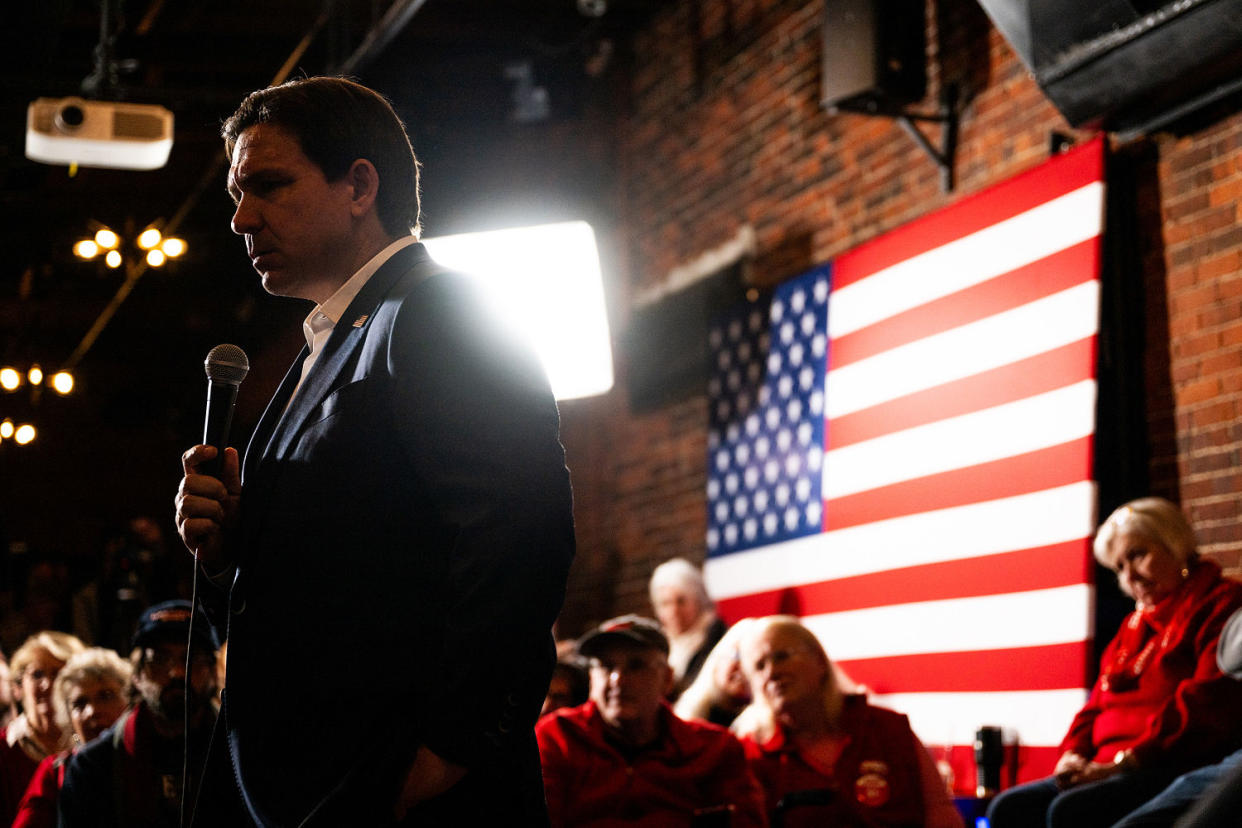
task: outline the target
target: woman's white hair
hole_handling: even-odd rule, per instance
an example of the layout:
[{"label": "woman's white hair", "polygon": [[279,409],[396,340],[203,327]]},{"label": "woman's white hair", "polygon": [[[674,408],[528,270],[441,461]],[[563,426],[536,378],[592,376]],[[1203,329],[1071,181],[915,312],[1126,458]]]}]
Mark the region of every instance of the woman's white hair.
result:
[{"label": "woman's white hair", "polygon": [[117,685],[119,694],[124,697],[129,687],[133,669],[129,662],[110,649],[99,647],[91,647],[71,656],[58,675],[53,685],[53,702],[57,723],[67,733],[72,731],[69,695],[88,681],[114,681]]},{"label": "woman's white hair", "polygon": [[669,586],[678,587],[687,592],[696,596],[703,612],[714,609],[714,604],[707,592],[704,578],[700,569],[683,558],[678,557],[670,559],[660,564],[653,570],[649,583],[649,593],[652,604],[656,604],[656,593],[658,588]]},{"label": "woman's white hair", "polygon": [[1160,544],[1182,565],[1190,564],[1197,556],[1197,545],[1194,532],[1181,510],[1172,502],[1160,497],[1146,497],[1131,501],[1115,510],[1098,529],[1093,544],[1094,557],[1103,565],[1108,566],[1109,547],[1118,536],[1133,533]]}]

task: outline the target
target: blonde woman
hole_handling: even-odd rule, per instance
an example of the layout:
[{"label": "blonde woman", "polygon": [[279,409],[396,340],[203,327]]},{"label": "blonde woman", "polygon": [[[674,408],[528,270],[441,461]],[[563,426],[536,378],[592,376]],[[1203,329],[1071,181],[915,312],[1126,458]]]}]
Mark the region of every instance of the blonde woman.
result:
[{"label": "blonde woman", "polygon": [[961,828],[962,823],[927,752],[902,714],[869,704],[864,696],[843,692],[832,663],[817,638],[794,616],[772,616],[755,621],[741,641],[742,664],[750,681],[755,704],[747,713],[751,734],[742,738],[751,768],[764,788],[770,813],[784,797],[806,791],[824,791],[827,801],[817,806],[791,809],[784,819],[785,826],[867,826],[871,828]]},{"label": "blonde woman", "polygon": [[11,824],[16,814],[19,802],[33,774],[42,760],[67,746],[68,735],[57,722],[52,701],[52,689],[56,676],[70,657],[84,649],[83,643],[74,636],[62,632],[44,631],[30,636],[15,652],[10,662],[15,691],[23,711],[0,733],[0,825]]},{"label": "blonde woman", "polygon": [[[72,656],[61,670],[54,683],[52,692],[56,718],[63,731],[71,734],[73,749],[94,739],[112,725],[128,706],[132,666],[109,648],[88,648]],[[57,823],[57,804],[64,773],[64,764],[70,753],[68,749],[43,759],[34,774],[20,803],[12,828],[53,828]]]}]

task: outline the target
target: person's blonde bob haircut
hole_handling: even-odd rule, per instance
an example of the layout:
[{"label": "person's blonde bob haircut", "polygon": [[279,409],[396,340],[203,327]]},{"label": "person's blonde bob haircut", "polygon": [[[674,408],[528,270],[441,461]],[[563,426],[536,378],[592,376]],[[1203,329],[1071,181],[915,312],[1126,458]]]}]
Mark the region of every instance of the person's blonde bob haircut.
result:
[{"label": "person's blonde bob haircut", "polygon": [[1093,544],[1093,554],[1100,565],[1109,566],[1108,552],[1115,539],[1123,534],[1135,534],[1162,545],[1182,567],[1192,564],[1197,559],[1197,544],[1194,532],[1181,510],[1173,503],[1160,497],[1146,497],[1131,501],[1115,510],[1101,525],[1096,534]]},{"label": "person's blonde bob haircut", "polygon": [[99,647],[91,647],[71,656],[58,675],[53,685],[53,703],[57,722],[65,732],[71,732],[70,697],[73,691],[92,681],[116,683],[119,696],[125,697],[130,687],[132,668],[129,662],[110,649]]},{"label": "person's blonde bob haircut", "polygon": [[[794,616],[786,615],[774,615],[757,619],[749,626],[740,642],[740,648],[743,655],[742,666],[753,687],[753,674],[745,656],[750,647],[762,636],[770,632],[786,632],[823,664],[826,670],[822,688],[823,705],[828,721],[836,723],[839,719],[844,702],[845,692],[835,666],[817,637]],[[750,735],[761,743],[770,739],[776,731],[776,715],[762,692],[754,692],[754,698],[751,704],[735,723],[733,730],[741,735]]]},{"label": "person's blonde bob haircut", "polygon": [[42,631],[29,636],[14,653],[10,663],[11,679],[16,683],[20,683],[26,670],[35,659],[41,649],[60,661],[65,663],[69,658],[85,649],[83,642],[71,634],[55,631]]}]

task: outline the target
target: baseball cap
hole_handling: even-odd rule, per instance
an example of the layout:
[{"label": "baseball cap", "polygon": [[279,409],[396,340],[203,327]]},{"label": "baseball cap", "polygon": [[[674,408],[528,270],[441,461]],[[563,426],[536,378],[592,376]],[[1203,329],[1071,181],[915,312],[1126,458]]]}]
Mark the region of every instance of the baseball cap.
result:
[{"label": "baseball cap", "polygon": [[620,641],[658,650],[667,655],[670,649],[668,641],[657,622],[652,619],[633,614],[627,614],[606,621],[580,639],[577,650],[582,656],[590,657],[598,653],[600,649],[611,643]]},{"label": "baseball cap", "polygon": [[[130,645],[135,648],[148,646],[158,641],[176,640],[185,641],[189,635],[191,618],[194,614],[192,606],[188,600],[171,600],[151,606],[140,615]],[[214,631],[204,614],[199,612],[193,621],[194,644],[213,650],[217,648]]]}]

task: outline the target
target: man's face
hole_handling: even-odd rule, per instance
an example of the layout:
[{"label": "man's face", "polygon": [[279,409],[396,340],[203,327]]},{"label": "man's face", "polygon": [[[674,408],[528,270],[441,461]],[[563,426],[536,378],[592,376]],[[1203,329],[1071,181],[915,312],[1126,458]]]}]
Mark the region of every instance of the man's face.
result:
[{"label": "man's face", "polygon": [[358,252],[351,240],[353,189],[347,175],[335,182],[328,182],[320,168],[305,156],[297,139],[284,128],[271,124],[258,124],[243,130],[234,147],[227,188],[237,207],[231,225],[234,232],[245,237],[247,251],[265,289],[271,294],[308,299],[318,302],[326,300],[356,269],[355,260]]},{"label": "man's face", "polygon": [[[142,666],[134,676],[134,685],[153,712],[172,723],[180,722],[187,695],[186,664],[187,647],[185,643],[161,642],[144,649]],[[209,653],[196,651],[190,667],[191,673],[189,701],[191,716],[206,706],[214,691],[213,658]]]},{"label": "man's face", "polygon": [[596,703],[605,722],[612,727],[620,729],[653,724],[657,717],[661,702],[672,686],[673,676],[665,655],[658,650],[624,642],[606,644],[590,662],[590,697]]},{"label": "man's face", "polygon": [[696,596],[677,585],[662,585],[654,590],[654,610],[661,625],[668,634],[675,636],[688,631],[695,623],[703,612]]}]

